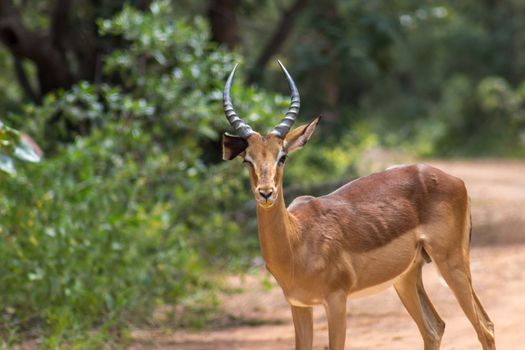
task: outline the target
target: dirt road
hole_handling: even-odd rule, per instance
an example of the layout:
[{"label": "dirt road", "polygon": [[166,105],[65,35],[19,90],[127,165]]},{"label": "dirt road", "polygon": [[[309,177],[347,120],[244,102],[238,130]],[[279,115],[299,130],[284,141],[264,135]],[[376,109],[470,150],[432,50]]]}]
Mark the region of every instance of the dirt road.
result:
[{"label": "dirt road", "polygon": [[[471,196],[474,228],[471,259],[474,287],[495,324],[498,350],[516,350],[525,348],[525,237],[525,162],[493,161],[464,162],[436,161],[429,163],[463,179],[466,183]],[[224,307],[235,325],[205,332],[140,330],[133,332],[133,342],[128,349],[209,350],[224,350],[228,349],[247,350],[294,349],[294,332],[288,307],[278,286],[268,290],[263,288],[260,277],[249,277],[231,278],[230,285],[242,287],[243,293],[223,297]],[[371,297],[349,301],[347,309],[348,324],[346,349],[357,350],[422,349],[422,341],[415,325],[404,309],[392,288]],[[441,349],[481,349],[474,332],[445,283],[437,273],[433,265],[427,265],[424,270],[424,279],[427,292],[447,325]],[[324,310],[320,307],[314,310],[315,328],[314,350],[325,349],[328,342]]]}]

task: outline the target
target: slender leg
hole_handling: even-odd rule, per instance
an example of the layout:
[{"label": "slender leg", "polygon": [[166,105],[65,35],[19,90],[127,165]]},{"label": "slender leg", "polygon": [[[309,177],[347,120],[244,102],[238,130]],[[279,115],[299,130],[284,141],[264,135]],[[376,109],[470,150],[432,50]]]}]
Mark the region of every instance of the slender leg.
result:
[{"label": "slender leg", "polygon": [[295,329],[295,346],[296,350],[311,350],[313,342],[313,311],[312,307],[301,307],[291,306],[293,321]]},{"label": "slender leg", "polygon": [[423,338],[425,350],[439,350],[441,339],[445,328],[445,324],[436,311],[428,297],[424,289],[422,281],[422,268],[423,262],[421,261],[415,265],[412,269],[407,272],[396,282],[394,286],[398,295],[409,313],[416,323]]},{"label": "slender leg", "polygon": [[477,308],[481,311],[481,315],[480,316],[484,318],[484,323],[491,332],[493,337],[494,335],[494,325],[483,306],[482,305],[477,295],[474,290],[472,290],[473,294],[476,304]]},{"label": "slender leg", "polygon": [[347,294],[343,292],[337,292],[332,294],[326,299],[325,308],[328,321],[329,335],[329,350],[344,350],[346,333],[346,308]]},{"label": "slender leg", "polygon": [[434,259],[440,272],[447,283],[454,293],[461,307],[469,320],[472,324],[476,331],[484,350],[492,350],[496,349],[495,345],[493,324],[480,302],[472,287],[468,256],[462,251],[458,249],[448,255],[446,259]]}]

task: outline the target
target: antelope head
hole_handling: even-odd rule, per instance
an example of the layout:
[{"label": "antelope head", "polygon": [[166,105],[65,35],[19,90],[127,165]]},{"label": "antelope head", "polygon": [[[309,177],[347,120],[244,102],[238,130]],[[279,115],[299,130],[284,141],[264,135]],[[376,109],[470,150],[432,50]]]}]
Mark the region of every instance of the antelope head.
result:
[{"label": "antelope head", "polygon": [[290,131],[292,125],[295,121],[300,107],[300,98],[298,90],[292,78],[284,66],[278,61],[288,82],[291,93],[291,104],[282,121],[265,135],[256,132],[242,119],[238,117],[233,107],[230,95],[231,87],[236,67],[231,72],[225,85],[223,97],[223,104],[226,117],[238,136],[225,133],[223,137],[223,160],[229,160],[240,156],[248,166],[251,187],[258,205],[266,209],[271,207],[282,194],[282,182],[284,166],[288,154],[303,147],[312,135],[319,121],[319,117],[310,122]]}]

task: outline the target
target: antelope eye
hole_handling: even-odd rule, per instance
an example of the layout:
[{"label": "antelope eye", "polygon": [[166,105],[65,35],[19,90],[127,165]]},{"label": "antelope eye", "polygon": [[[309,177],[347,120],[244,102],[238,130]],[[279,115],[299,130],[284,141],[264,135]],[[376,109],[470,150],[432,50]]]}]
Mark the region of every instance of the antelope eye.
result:
[{"label": "antelope eye", "polygon": [[285,155],[281,156],[281,157],[278,162],[279,165],[283,165],[285,162],[287,157],[288,156]]}]

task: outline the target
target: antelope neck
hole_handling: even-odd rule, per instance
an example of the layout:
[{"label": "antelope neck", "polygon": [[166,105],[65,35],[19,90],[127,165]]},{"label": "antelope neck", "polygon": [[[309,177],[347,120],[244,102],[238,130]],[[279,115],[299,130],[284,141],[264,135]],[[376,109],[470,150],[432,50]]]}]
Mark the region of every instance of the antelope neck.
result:
[{"label": "antelope neck", "polygon": [[296,225],[293,216],[289,214],[284,201],[282,189],[282,184],[278,189],[278,197],[272,207],[265,209],[257,205],[257,213],[258,233],[262,255],[265,261],[267,267],[282,286],[283,280],[291,280],[285,277],[287,277],[293,274],[293,255],[292,244],[294,243],[297,233]]}]

